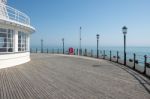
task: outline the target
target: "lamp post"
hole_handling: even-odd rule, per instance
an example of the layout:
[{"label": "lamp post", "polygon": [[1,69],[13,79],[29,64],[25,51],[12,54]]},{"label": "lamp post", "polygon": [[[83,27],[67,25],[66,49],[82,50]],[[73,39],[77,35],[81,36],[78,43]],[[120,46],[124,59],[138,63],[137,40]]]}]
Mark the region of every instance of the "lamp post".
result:
[{"label": "lamp post", "polygon": [[99,58],[99,34],[96,35],[97,39],[97,58]]},{"label": "lamp post", "polygon": [[63,48],[63,55],[64,53],[64,38],[62,38]]},{"label": "lamp post", "polygon": [[41,39],[41,53],[43,53],[43,39]]},{"label": "lamp post", "polygon": [[81,35],[82,27],[80,27],[79,36],[79,48],[78,52],[79,50],[78,55],[81,55],[82,54],[81,43],[81,39],[82,41]]},{"label": "lamp post", "polygon": [[126,39],[127,29],[128,29],[125,25],[122,29],[122,30],[124,37],[124,65],[126,65]]}]

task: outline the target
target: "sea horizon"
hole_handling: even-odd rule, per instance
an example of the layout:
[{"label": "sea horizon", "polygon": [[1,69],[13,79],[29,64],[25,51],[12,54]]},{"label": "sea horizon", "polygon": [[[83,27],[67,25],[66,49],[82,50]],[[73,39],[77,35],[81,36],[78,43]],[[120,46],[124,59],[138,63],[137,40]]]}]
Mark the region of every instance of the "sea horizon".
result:
[{"label": "sea horizon", "polygon": [[[139,64],[143,65],[144,60],[144,56],[147,55],[149,57],[150,57],[150,47],[146,46],[145,47],[141,46],[128,46],[126,49],[127,56],[127,60],[131,59],[135,56],[132,55],[136,54],[136,58],[142,63]],[[117,51],[119,52],[119,56],[120,56],[122,60],[124,57],[124,47],[122,46],[100,46],[99,49],[99,54],[102,55],[104,54],[104,50],[105,50],[105,54],[108,56],[110,55],[110,51],[111,51],[112,57],[117,55]],[[47,48],[49,52],[50,53],[54,51],[56,53],[57,53],[59,48],[59,52],[60,52],[64,51],[62,49],[64,48],[60,47],[45,47],[47,46],[43,47],[43,51],[46,52],[47,52]],[[87,52],[87,53],[91,53],[91,49],[93,51],[93,55],[96,55],[97,53],[97,49],[94,45],[94,47],[89,46],[87,47],[82,47],[82,52],[84,53],[86,48]],[[32,51],[35,52],[37,47],[37,51],[39,52],[41,51],[41,47],[40,46],[36,47],[33,47],[31,46]],[[69,46],[67,47],[67,45],[65,48],[65,52],[68,52],[69,48]],[[76,49],[78,49],[78,47],[71,47],[75,49],[75,53],[77,54]],[[148,60],[146,61],[150,62],[150,58],[148,58]]]},{"label": "sea horizon", "polygon": [[[142,52],[149,53],[150,55],[150,46],[127,46],[126,48],[127,52],[134,52],[134,53],[138,52]],[[124,47],[122,46],[99,46],[99,50],[104,50],[111,51],[109,50],[114,51],[123,51],[124,49]],[[62,46],[45,46],[42,48],[46,49],[50,49],[48,50],[53,49],[63,49]],[[84,49],[91,50],[97,50],[97,47],[95,46],[82,46],[84,47],[80,47],[84,50]],[[75,49],[76,49],[80,48],[76,46],[65,46],[65,50],[69,49],[71,47]],[[37,49],[35,48],[41,49],[41,46],[31,46],[32,49]]]}]

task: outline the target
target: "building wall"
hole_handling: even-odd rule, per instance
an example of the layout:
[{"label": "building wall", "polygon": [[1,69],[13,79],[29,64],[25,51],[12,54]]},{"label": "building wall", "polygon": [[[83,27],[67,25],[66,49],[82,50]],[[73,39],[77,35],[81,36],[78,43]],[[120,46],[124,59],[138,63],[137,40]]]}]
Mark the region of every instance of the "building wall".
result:
[{"label": "building wall", "polygon": [[[17,27],[18,26],[13,26],[10,24],[11,25],[7,24],[0,24],[0,28],[9,29],[10,29],[14,30],[14,34],[13,38],[14,36],[13,44],[14,48],[13,52],[7,53],[7,52],[5,53],[1,53],[0,51],[0,69],[14,66],[22,64],[30,61],[30,51],[29,53],[30,49],[30,32],[27,30],[19,26]],[[24,32],[28,35],[27,40],[28,41],[27,48],[28,48],[27,51],[22,52],[18,52],[18,31],[20,31]]]},{"label": "building wall", "polygon": [[14,44],[13,42],[14,46],[14,52],[18,52],[18,31],[20,31],[26,33],[28,35],[27,38],[27,44],[28,42],[27,47],[29,52],[30,50],[30,35],[31,35],[28,30],[22,28],[9,25],[5,24],[0,24],[0,28],[9,29],[15,30],[14,31],[14,36],[13,34],[14,38]]},{"label": "building wall", "polygon": [[[30,34],[34,32],[35,32],[35,28],[30,25],[30,18],[25,14],[9,6],[7,6],[7,0],[0,0],[0,28],[2,28],[4,29],[1,29],[0,40],[0,68],[4,68],[13,66],[25,63],[29,61],[30,61]],[[6,29],[11,29],[9,30],[4,30]],[[15,15],[11,15],[14,14],[15,12]],[[22,17],[23,15],[24,17],[24,18]],[[12,35],[13,33],[13,37]],[[13,44],[13,48],[12,46]]]},{"label": "building wall", "polygon": [[8,54],[0,55],[0,69],[14,66],[22,64],[30,61],[30,53],[29,52],[26,52],[22,53],[18,53]]}]

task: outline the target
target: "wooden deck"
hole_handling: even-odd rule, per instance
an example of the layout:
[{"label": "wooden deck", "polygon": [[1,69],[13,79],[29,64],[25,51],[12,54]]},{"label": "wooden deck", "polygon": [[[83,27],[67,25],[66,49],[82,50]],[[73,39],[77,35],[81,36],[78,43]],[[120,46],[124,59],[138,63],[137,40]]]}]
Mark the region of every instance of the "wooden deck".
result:
[{"label": "wooden deck", "polygon": [[28,63],[21,65],[13,67],[0,70],[0,99],[150,99],[150,80],[135,72],[123,66],[103,60],[89,59],[74,57],[59,55],[35,54],[31,54],[32,60]]}]

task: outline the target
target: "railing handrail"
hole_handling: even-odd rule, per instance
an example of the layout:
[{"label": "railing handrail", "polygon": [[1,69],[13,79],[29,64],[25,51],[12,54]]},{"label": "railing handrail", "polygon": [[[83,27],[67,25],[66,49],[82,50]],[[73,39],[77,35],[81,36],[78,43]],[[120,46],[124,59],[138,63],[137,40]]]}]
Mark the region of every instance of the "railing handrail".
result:
[{"label": "railing handrail", "polygon": [[[28,16],[24,13],[14,8],[9,6],[2,3],[0,3],[0,12],[1,10],[0,16],[2,16],[7,19],[15,21],[28,25],[30,25],[30,20],[29,16]],[[5,13],[5,15],[2,15],[2,13]]]}]

